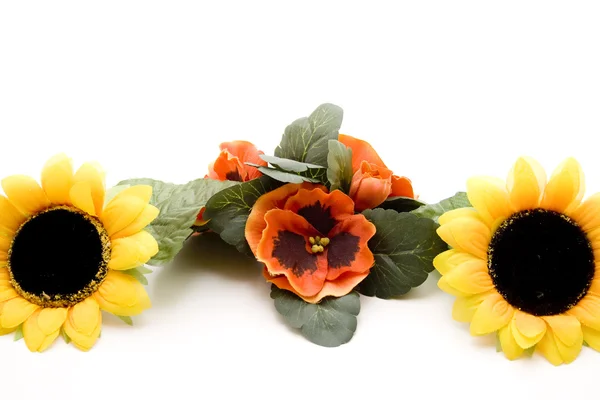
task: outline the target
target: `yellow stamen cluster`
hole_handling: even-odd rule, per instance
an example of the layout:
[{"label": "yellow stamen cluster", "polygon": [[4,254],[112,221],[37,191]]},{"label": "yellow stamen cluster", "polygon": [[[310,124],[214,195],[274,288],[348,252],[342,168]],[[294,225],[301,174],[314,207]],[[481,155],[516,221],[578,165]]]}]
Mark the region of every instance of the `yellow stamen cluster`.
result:
[{"label": "yellow stamen cluster", "polygon": [[309,241],[312,246],[311,250],[312,250],[313,253],[320,253],[324,252],[324,248],[330,243],[330,239],[326,237],[322,238],[318,236],[314,237],[309,237]]}]

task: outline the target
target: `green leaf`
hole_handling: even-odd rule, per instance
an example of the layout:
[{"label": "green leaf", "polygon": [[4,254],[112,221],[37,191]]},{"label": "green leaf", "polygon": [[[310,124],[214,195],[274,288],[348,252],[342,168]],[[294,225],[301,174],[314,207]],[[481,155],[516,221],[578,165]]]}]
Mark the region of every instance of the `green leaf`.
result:
[{"label": "green leaf", "polygon": [[342,143],[336,140],[328,140],[328,155],[327,166],[328,164],[327,177],[332,191],[338,189],[345,193],[349,193],[351,183],[353,178],[352,161],[352,149],[347,147]]},{"label": "green leaf", "polygon": [[137,269],[140,273],[145,274],[149,274],[153,272],[154,271],[150,269],[145,266],[141,266],[137,267]]},{"label": "green leaf", "polygon": [[293,122],[286,128],[280,144],[275,151],[275,156],[278,157],[323,166],[327,165],[328,141],[332,139],[337,139],[342,122],[343,116],[343,112],[341,108],[332,104],[323,104],[316,109],[308,118],[300,118]]},{"label": "green leaf", "polygon": [[430,218],[432,219],[437,223],[440,216],[446,212],[459,208],[472,207],[465,192],[458,192],[453,196],[443,200],[435,204],[429,204],[412,211],[412,213],[421,217]]},{"label": "green leaf", "polygon": [[239,251],[251,254],[245,238],[245,224],[251,209],[258,198],[264,194],[273,190],[282,184],[266,175],[259,178],[245,182],[220,191],[210,198],[206,205],[204,213],[204,218],[209,220],[208,225],[210,229],[219,234],[225,242],[236,247]]},{"label": "green leaf", "polygon": [[61,333],[64,340],[68,345],[71,341],[71,339],[64,330],[65,329],[61,329]]},{"label": "green leaf", "polygon": [[422,284],[433,269],[433,259],[441,252],[447,250],[447,246],[436,233],[437,225],[431,219],[418,217],[410,213],[399,213],[393,210],[374,209],[363,211],[364,216],[375,225],[377,230],[375,236],[367,243],[375,257],[375,263],[366,279],[360,283],[358,291],[367,296],[374,296],[385,299],[396,297],[407,293],[413,288]]},{"label": "green leaf", "polygon": [[116,316],[128,325],[131,326],[133,326],[133,321],[131,317],[129,316]]},{"label": "green leaf", "polygon": [[398,212],[409,212],[417,209],[426,205],[427,204],[416,199],[407,197],[398,196],[396,197],[390,197],[380,205],[376,208],[389,209],[394,210]]},{"label": "green leaf", "polygon": [[132,276],[142,284],[144,285],[148,285],[148,281],[147,279],[141,271],[137,268],[133,268],[131,269],[119,271],[121,272],[128,275]]},{"label": "green leaf", "polygon": [[317,304],[307,303],[292,292],[280,289],[272,284],[271,291],[271,297],[275,303],[275,308],[292,328],[300,329],[303,336],[315,344],[326,347],[337,347],[350,341],[357,327],[357,316],[360,311],[360,299],[358,294],[354,292],[340,298],[327,297]]},{"label": "green leaf", "polygon": [[272,165],[278,169],[289,172],[304,172],[310,169],[317,169],[326,168],[326,167],[318,165],[307,163],[299,162],[294,160],[288,159],[265,155],[260,155],[259,157],[268,163]]},{"label": "green leaf", "polygon": [[159,247],[159,252],[147,263],[151,265],[163,265],[172,260],[182,248],[185,241],[193,232],[192,227],[198,214],[212,196],[222,190],[239,184],[239,182],[214,180],[210,179],[198,179],[185,184],[179,184],[167,183],[151,179],[134,179],[120,182],[119,185],[150,185],[154,189],[150,203],[160,209],[160,214],[146,229],[157,240]]},{"label": "green leaf", "polygon": [[315,183],[319,183],[319,180],[307,177],[297,174],[283,171],[278,169],[263,167],[262,166],[258,168],[260,172],[278,181],[285,183],[294,183],[299,184],[305,182]]},{"label": "green leaf", "polygon": [[24,336],[23,331],[23,324],[19,325],[15,331],[14,338],[14,340],[15,342],[20,340],[23,339]]}]

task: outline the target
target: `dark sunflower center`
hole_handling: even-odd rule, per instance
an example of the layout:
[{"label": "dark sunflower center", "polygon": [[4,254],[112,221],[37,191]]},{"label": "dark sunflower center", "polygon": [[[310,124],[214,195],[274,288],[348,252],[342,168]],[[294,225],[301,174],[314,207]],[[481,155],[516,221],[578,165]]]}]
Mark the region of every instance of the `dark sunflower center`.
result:
[{"label": "dark sunflower center", "polygon": [[539,316],[560,314],[570,309],[585,296],[594,276],[594,258],[591,245],[587,237],[578,224],[567,216],[556,212],[540,209],[533,209],[514,214],[500,226],[493,236],[488,251],[488,268],[494,284],[499,293],[513,306],[528,313]]},{"label": "dark sunflower center", "polygon": [[107,265],[110,258],[110,243],[106,232],[98,220],[73,208],[60,206],[39,213],[23,224],[16,234],[9,252],[9,267],[12,282],[18,292],[29,301],[47,307],[63,307],[78,303],[91,295],[96,290],[107,274]]}]

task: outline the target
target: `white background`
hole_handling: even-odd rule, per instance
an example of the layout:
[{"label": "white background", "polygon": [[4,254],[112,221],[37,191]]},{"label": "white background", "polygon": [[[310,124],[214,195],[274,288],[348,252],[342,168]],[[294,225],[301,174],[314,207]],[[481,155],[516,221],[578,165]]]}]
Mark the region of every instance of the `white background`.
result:
[{"label": "white background", "polygon": [[[421,198],[432,203],[463,189],[466,178],[477,173],[504,177],[519,154],[534,156],[550,171],[566,156],[576,156],[585,169],[590,194],[600,189],[600,164],[596,139],[600,130],[600,9],[597,2],[464,1],[366,2],[285,1],[118,1],[9,1],[0,3],[0,176],[23,172],[37,177],[45,160],[64,150],[79,163],[96,159],[107,169],[109,185],[132,177],[150,177],[181,183],[204,175],[222,140],[249,139],[271,154],[287,124],[327,101],[340,105],[346,111],[342,132],[370,140],[394,172],[409,176]],[[402,300],[388,301],[363,297],[358,329],[351,343],[335,349],[317,347],[286,326],[275,310],[258,266],[216,241],[196,240],[171,265],[154,271],[149,289],[154,307],[129,326],[106,316],[102,337],[91,353],[83,353],[59,341],[44,354],[30,354],[22,342],[14,343],[11,336],[0,337],[0,398],[5,399],[213,399],[256,397],[264,399],[343,399],[458,398],[462,399],[573,398],[592,394],[600,368],[600,355],[586,348],[572,365],[555,368],[539,356],[510,363],[495,351],[494,340],[471,338],[467,326],[451,319],[452,298],[438,290],[433,278]]]}]

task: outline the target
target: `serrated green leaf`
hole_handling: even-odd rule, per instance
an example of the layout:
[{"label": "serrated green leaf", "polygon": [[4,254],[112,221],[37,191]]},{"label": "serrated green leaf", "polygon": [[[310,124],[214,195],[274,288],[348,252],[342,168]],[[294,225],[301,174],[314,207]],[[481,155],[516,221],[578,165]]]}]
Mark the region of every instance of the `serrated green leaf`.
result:
[{"label": "serrated green leaf", "polygon": [[236,247],[240,251],[246,253],[250,251],[245,238],[245,223],[252,207],[258,198],[264,194],[273,190],[282,185],[281,183],[267,176],[261,177],[220,191],[210,198],[206,205],[204,213],[204,218],[209,220],[208,224],[209,228],[221,236],[225,242]]},{"label": "serrated green leaf", "polygon": [[458,192],[453,196],[443,200],[438,203],[425,205],[411,212],[421,217],[430,218],[437,223],[440,216],[444,214],[445,212],[460,208],[472,207],[465,192]]},{"label": "serrated green leaf", "polygon": [[346,146],[342,143],[336,140],[328,140],[328,146],[327,177],[332,191],[338,189],[345,193],[349,193],[351,183],[353,178],[352,161],[352,149]]},{"label": "serrated green leaf", "polygon": [[364,216],[375,225],[377,230],[375,236],[367,243],[375,258],[375,263],[366,279],[361,282],[358,288],[359,292],[367,296],[374,296],[385,299],[396,297],[407,293],[413,288],[422,284],[433,269],[433,259],[441,252],[447,250],[447,246],[436,233],[437,225],[431,219],[418,217],[410,213],[399,213],[393,210],[374,209],[363,211]]},{"label": "serrated green leaf", "polygon": [[292,183],[299,184],[305,182],[315,183],[319,183],[319,181],[315,179],[309,178],[298,174],[287,172],[272,168],[263,167],[259,167],[258,170],[262,173],[278,181],[285,183]]},{"label": "serrated green leaf", "polygon": [[213,195],[226,188],[238,185],[240,182],[214,180],[210,179],[199,179],[183,184],[167,183],[151,179],[132,179],[119,183],[119,185],[150,185],[154,189],[150,203],[160,209],[160,214],[146,229],[157,241],[159,245],[159,252],[147,263],[151,265],[163,265],[172,260],[182,248],[185,241],[193,232],[192,227],[199,212]]},{"label": "serrated green leaf", "polygon": [[290,327],[300,329],[303,336],[315,344],[326,347],[337,347],[350,341],[353,336],[357,326],[357,316],[360,311],[360,299],[358,294],[354,292],[340,298],[328,297],[317,304],[307,303],[292,292],[280,289],[273,285],[271,286],[271,298],[274,299],[276,309],[284,318]]},{"label": "serrated green leaf", "polygon": [[128,325],[131,326],[133,326],[133,321],[131,317],[129,316],[116,316]]},{"label": "serrated green leaf", "polygon": [[118,185],[111,188],[106,191],[104,204],[105,206],[117,195],[122,191],[131,186],[127,184],[124,185]]},{"label": "serrated green leaf", "polygon": [[409,212],[417,209],[427,204],[416,199],[408,197],[396,196],[398,197],[390,197],[380,205],[376,208],[389,209],[394,210],[398,212]]},{"label": "serrated green leaf", "polygon": [[310,169],[321,169],[326,167],[318,165],[296,161],[294,160],[271,156],[265,155],[263,154],[258,156],[266,162],[272,165],[278,169],[289,172],[304,172]]},{"label": "serrated green leaf", "polygon": [[337,139],[342,122],[343,116],[343,112],[341,108],[332,104],[323,104],[316,109],[308,118],[300,118],[293,122],[286,128],[280,144],[275,151],[275,156],[278,157],[323,166],[327,165],[328,141],[332,139]]},{"label": "serrated green leaf", "polygon": [[64,341],[68,344],[71,342],[71,339],[64,330],[65,329],[61,329],[61,334],[62,336]]},{"label": "serrated green leaf", "polygon": [[19,325],[15,331],[14,338],[14,340],[15,342],[20,340],[23,339],[24,335],[23,334],[23,324]]},{"label": "serrated green leaf", "polygon": [[137,269],[139,268],[133,268],[131,269],[119,271],[121,272],[128,275],[132,276],[142,284],[144,285],[148,285],[148,281],[146,277]]},{"label": "serrated green leaf", "polygon": [[153,271],[145,266],[140,266],[136,268],[140,273],[145,274],[149,274],[153,272]]}]

